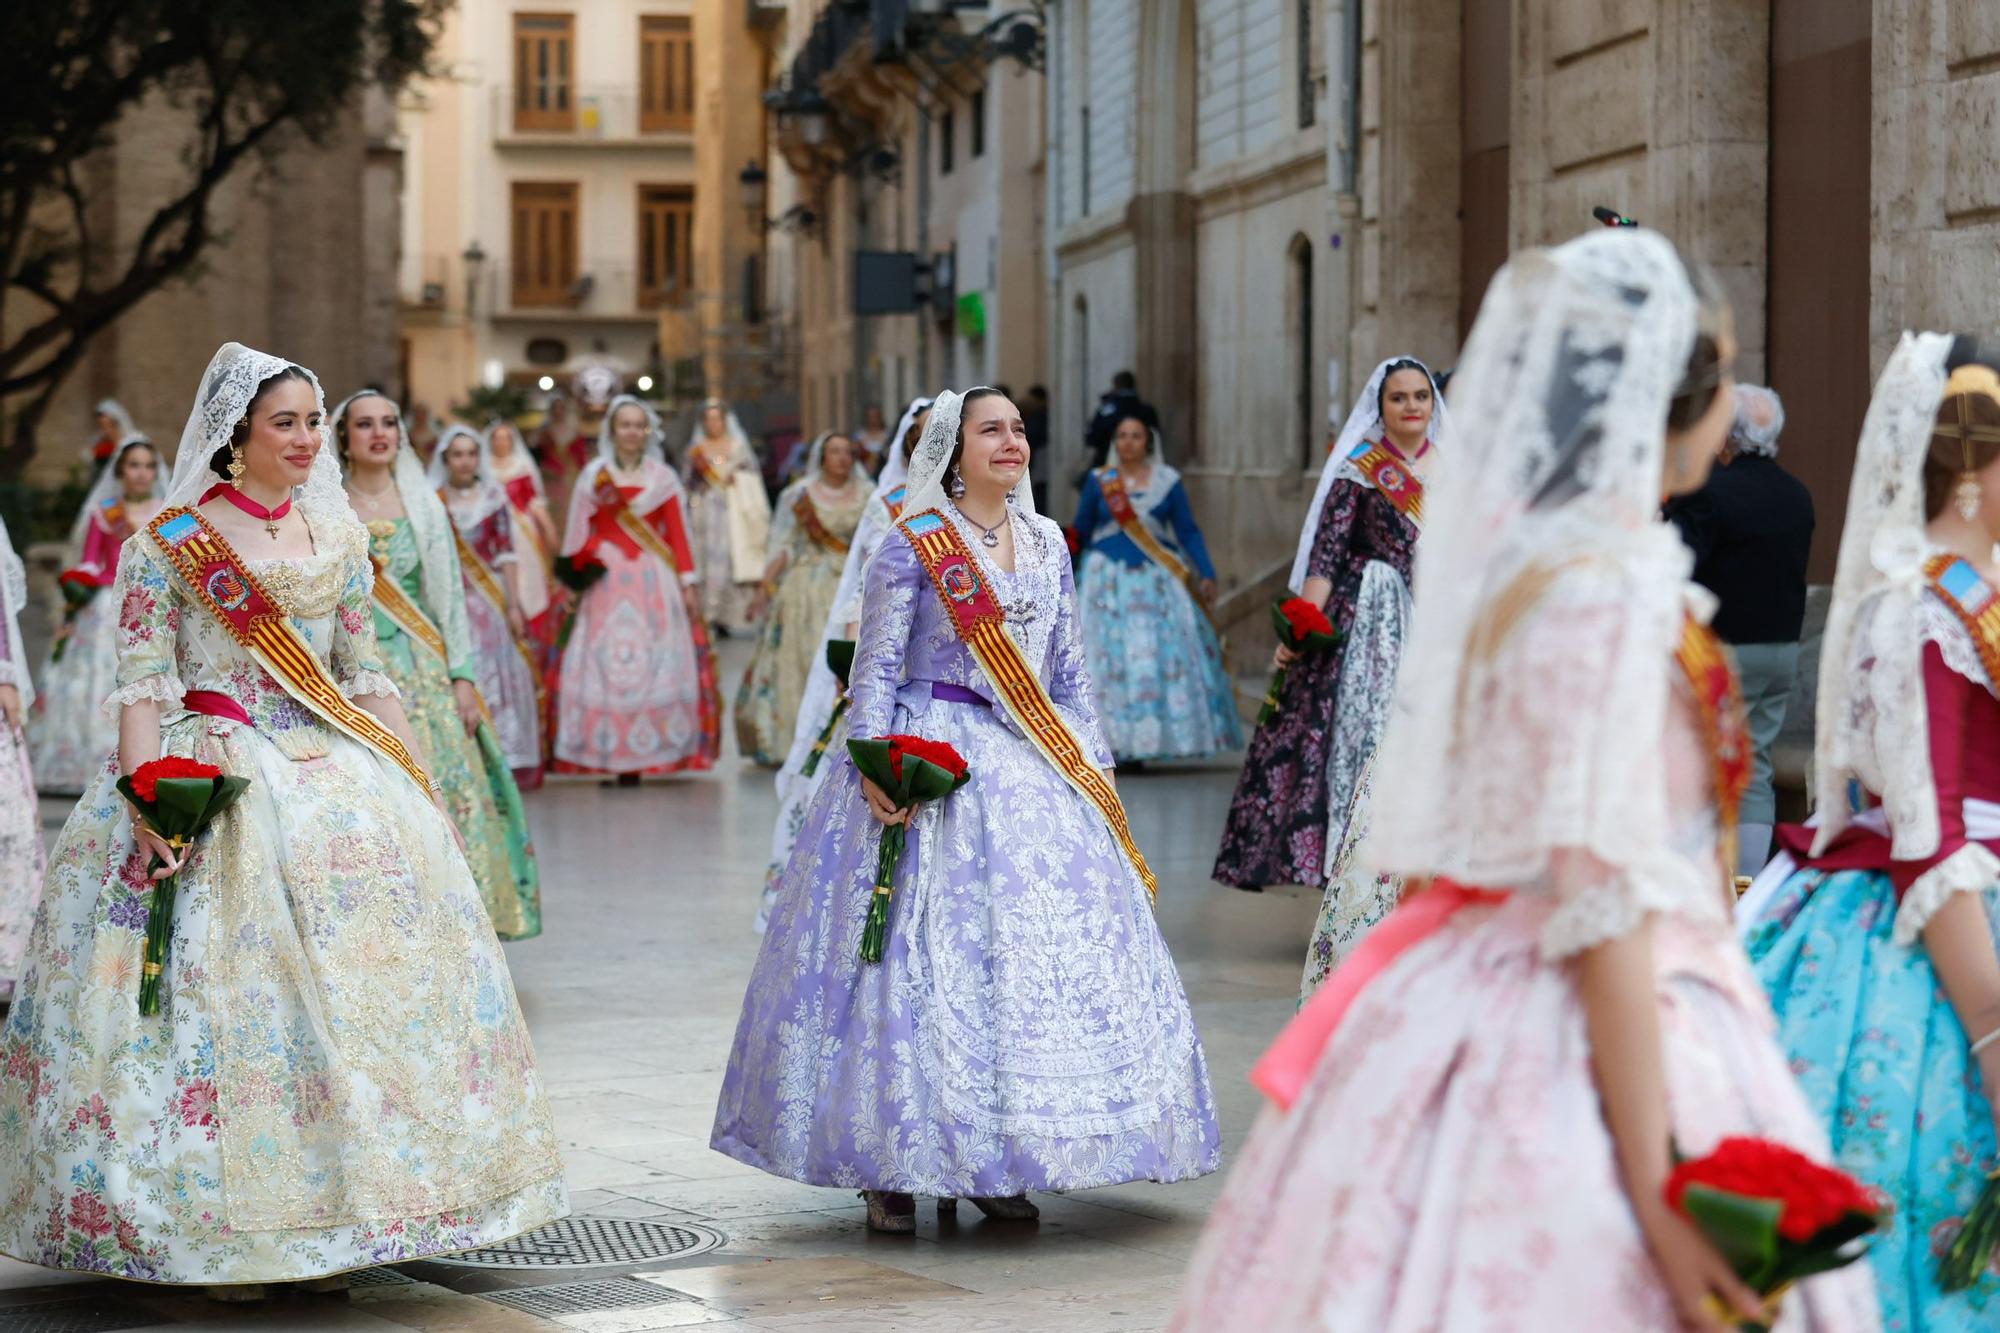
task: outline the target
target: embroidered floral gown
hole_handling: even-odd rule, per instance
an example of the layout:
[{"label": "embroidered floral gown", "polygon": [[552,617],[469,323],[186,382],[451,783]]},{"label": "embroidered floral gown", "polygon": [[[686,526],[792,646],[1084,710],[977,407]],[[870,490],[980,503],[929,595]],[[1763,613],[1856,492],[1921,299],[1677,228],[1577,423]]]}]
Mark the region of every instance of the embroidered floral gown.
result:
[{"label": "embroidered floral gown", "polygon": [[[1631,799],[1664,801],[1670,843],[1661,859],[1582,870],[1564,890],[1539,880],[1462,911],[1391,962],[1358,993],[1288,1111],[1267,1105],[1239,1154],[1193,1256],[1173,1330],[1235,1329],[1484,1333],[1568,1329],[1677,1333],[1683,1328],[1627,1199],[1596,1089],[1575,956],[1651,917],[1655,985],[1672,1131],[1683,1152],[1700,1156],[1726,1135],[1767,1136],[1829,1161],[1826,1136],[1772,1039],[1770,1011],[1731,925],[1715,803],[1714,760],[1693,693],[1666,646],[1678,635],[1664,624],[1646,632],[1672,682],[1654,752]],[[1577,735],[1590,735],[1619,652],[1634,651],[1594,627],[1622,615],[1629,598],[1621,581],[1571,574],[1549,589],[1533,622],[1510,633],[1488,678],[1508,682],[1484,707],[1488,714],[1557,720],[1550,708],[1507,696],[1514,688],[1574,699]],[[1872,1331],[1878,1323],[1865,1266],[1806,1281],[1786,1298],[1782,1333]],[[1521,732],[1523,753],[1553,755],[1564,780],[1628,776],[1579,772],[1576,757],[1587,744]],[[1523,810],[1544,798],[1527,790],[1513,797]]]},{"label": "embroidered floral gown", "polygon": [[[804,482],[781,495],[770,543],[773,560],[781,550],[788,558],[759,630],[756,650],[736,696],[735,714],[740,750],[760,764],[775,767],[783,763],[793,740],[800,702],[816,656],[824,651],[821,634],[840,579],[848,542],[852,540],[870,490],[865,484],[849,486],[841,504],[821,504]],[[825,539],[815,535],[795,511],[801,501],[811,506]]]},{"label": "embroidered floral gown", "polygon": [[[433,776],[444,789],[447,806],[466,843],[466,854],[498,935],[507,940],[531,938],[541,932],[539,869],[520,792],[493,722],[482,720],[475,734],[468,735],[458,713],[454,681],[478,681],[463,592],[454,606],[432,608],[423,592],[422,559],[410,520],[399,518],[367,524],[381,577],[392,578],[443,634],[448,656],[444,659],[404,630],[379,604],[375,609],[375,631],[386,670],[398,688],[406,714]],[[457,560],[446,535],[446,554],[457,574]]]},{"label": "embroidered floral gown", "polygon": [[[733,555],[736,546],[731,524],[741,521],[732,516],[731,490],[714,486],[689,450],[684,473],[688,528],[700,577],[698,587],[705,620],[730,634],[747,633],[752,627],[748,609],[758,586],[755,578],[739,582]],[[733,461],[728,471],[731,477],[742,471],[756,472],[755,459],[746,455]],[[757,538],[760,543],[767,539],[761,533]]]},{"label": "embroidered floral gown", "polygon": [[[115,705],[148,698],[161,703],[163,754],[200,759],[252,780],[243,798],[198,841],[181,874],[160,1015],[140,1018],[137,1003],[148,881],[110,771],[95,778],[58,839],[21,986],[0,1040],[0,1251],[33,1263],[169,1284],[294,1280],[493,1243],[564,1215],[568,1205],[552,1118],[504,959],[469,869],[427,796],[395,765],[304,710],[200,605],[190,602],[148,538],[128,548],[115,599],[122,625]],[[308,512],[316,555],[246,564],[349,696],[394,692],[372,632],[366,533],[354,519]],[[196,689],[225,693],[251,715],[250,726],[182,710],[182,695]]]},{"label": "embroidered floral gown", "polygon": [[[852,760],[841,754],[814,798],[778,895],[744,1003],[710,1141],[720,1151],[771,1173],[807,1183],[974,1197],[1198,1176],[1217,1167],[1221,1144],[1201,1044],[1145,888],[1100,815],[994,707],[935,695],[963,690],[990,701],[995,691],[958,636],[912,546],[892,531],[872,563],[852,680],[851,734],[911,733],[952,744],[971,766],[968,785],[917,813],[897,877],[883,962],[865,966],[856,955],[873,883],[881,827],[868,815]],[[1097,766],[1110,765],[1094,712],[1063,538],[1053,521],[1015,517],[1016,573],[985,563],[974,533],[954,517],[1006,611],[1008,630]]]},{"label": "embroidered floral gown", "polygon": [[[46,862],[35,781],[25,736],[0,719],[0,999],[12,993],[41,895]],[[0,684],[27,679],[21,659],[23,647],[10,633],[12,592],[25,590],[25,571],[12,552],[4,527],[0,527]]]},{"label": "embroidered floral gown", "polygon": [[[1086,479],[1074,526],[1089,542],[1078,566],[1079,613],[1100,713],[1112,752],[1122,761],[1192,758],[1234,749],[1243,743],[1234,690],[1214,627],[1186,585],[1149,556],[1122,530],[1105,502],[1098,474],[1094,470]],[[1183,484],[1172,470],[1157,463],[1146,490],[1127,488],[1133,507],[1156,539],[1204,579],[1214,579],[1214,569]]]},{"label": "embroidered floral gown", "polygon": [[[1885,1328],[1895,1333],[1970,1333],[2000,1325],[2000,1272],[1988,1272],[1967,1291],[1946,1295],[1937,1287],[1936,1266],[1997,1161],[1992,1104],[1964,1027],[1943,989],[1919,934],[1932,915],[1954,892],[1976,892],[2000,941],[2000,702],[1972,636],[1932,587],[1922,612],[1922,684],[1941,838],[1936,853],[1919,861],[1894,860],[1885,822],[1865,815],[1813,858],[1813,830],[1789,825],[1778,836],[1793,869],[1755,916],[1745,942],[1778,1016],[1780,1038],[1811,1104],[1832,1131],[1836,1162],[1885,1194],[1895,1205],[1894,1219],[1869,1250],[1883,1302]],[[1968,602],[1996,594],[1962,561]]]},{"label": "embroidered floral gown", "polygon": [[1213,871],[1216,881],[1240,887],[1294,884],[1321,886],[1327,882],[1327,854],[1335,813],[1346,811],[1368,755],[1338,741],[1346,699],[1386,698],[1394,678],[1351,691],[1343,688],[1343,671],[1351,644],[1375,629],[1363,612],[1370,567],[1381,566],[1373,582],[1382,589],[1385,577],[1407,589],[1419,529],[1378,490],[1358,475],[1343,475],[1331,487],[1318,520],[1306,575],[1327,578],[1333,585],[1324,610],[1343,640],[1333,650],[1305,655],[1289,669],[1277,716],[1252,734]]},{"label": "embroidered floral gown", "polygon": [[720,749],[720,702],[705,626],[690,623],[681,589],[698,578],[681,513],[681,485],[670,467],[650,458],[644,464],[645,485],[620,488],[626,503],[675,555],[678,571],[622,530],[612,510],[597,505],[591,487],[595,471],[586,472],[573,496],[564,549],[572,555],[590,554],[607,572],[581,595],[561,662],[556,704],[555,767],[562,772],[658,775],[711,768]]},{"label": "embroidered floral gown", "polygon": [[478,687],[490,710],[500,745],[520,787],[539,786],[542,775],[541,685],[533,648],[514,634],[506,616],[505,597],[511,570],[535,557],[531,547],[526,553],[517,549],[516,529],[508,503],[475,497],[470,504],[457,505],[457,493],[446,488],[446,508],[464,541],[485,565],[484,577],[462,560],[467,624]]},{"label": "embroidered floral gown", "polygon": [[157,511],[157,501],[148,501],[130,510],[116,498],[88,517],[81,557],[76,567],[91,577],[101,590],[77,612],[61,659],[44,662],[37,705],[29,725],[31,754],[38,783],[50,793],[80,793],[106,763],[117,744],[117,720],[101,707],[115,686],[117,659],[117,607],[108,590],[117,578],[121,546],[137,524],[150,519]]}]

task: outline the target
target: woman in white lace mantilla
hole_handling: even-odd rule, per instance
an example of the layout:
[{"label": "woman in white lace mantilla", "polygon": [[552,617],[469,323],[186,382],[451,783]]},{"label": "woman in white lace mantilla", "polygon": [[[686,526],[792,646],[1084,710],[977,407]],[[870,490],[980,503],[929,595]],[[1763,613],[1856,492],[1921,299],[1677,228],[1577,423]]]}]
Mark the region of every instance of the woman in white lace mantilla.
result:
[{"label": "woman in white lace mantilla", "polygon": [[[1204,1056],[1181,983],[1151,910],[1144,863],[1121,830],[1124,815],[1104,777],[1112,762],[1096,719],[1061,529],[1033,511],[1021,414],[995,389],[940,395],[909,473],[909,503],[870,563],[851,683],[851,735],[916,735],[953,746],[970,767],[966,786],[912,814],[896,812],[841,751],[813,800],[782,879],[739,1023],[710,1143],[734,1158],[787,1179],[866,1190],[871,1228],[913,1231],[916,1195],[970,1198],[999,1218],[1034,1217],[1026,1190],[1074,1190],[1135,1180],[1180,1181],[1215,1169],[1221,1148]],[[880,963],[858,959],[883,827],[909,820]],[[947,585],[997,602],[1015,659],[981,658],[946,602]],[[1061,767],[1018,719],[1029,677],[1042,693],[1034,735],[1063,734],[1074,769]],[[958,545],[952,578],[934,576],[926,562],[939,543]]]},{"label": "woman in white lace mantilla", "polygon": [[[1662,496],[1700,485],[1730,423],[1733,338],[1719,297],[1698,294],[1674,248],[1653,232],[1619,230],[1515,256],[1489,289],[1453,386],[1455,411],[1470,429],[1432,487],[1407,650],[1378,766],[1369,854],[1381,868],[1427,882],[1343,962],[1252,1075],[1270,1097],[1197,1247],[1174,1327],[1310,1330],[1729,1329],[1734,1320],[1706,1309],[1712,1297],[1745,1319],[1761,1312],[1721,1255],[1667,1205],[1661,1191],[1676,1150],[1700,1156],[1729,1134],[1770,1137],[1824,1160],[1827,1143],[1769,1034],[1769,1013],[1732,930],[1727,818],[1741,788],[1723,772],[1744,731],[1724,656],[1689,595],[1687,550],[1657,515]],[[1877,1327],[1869,1273],[1860,1265],[1804,1282],[1785,1297],[1776,1327],[1820,1333]]]},{"label": "woman in white lace mantilla", "polygon": [[1893,1200],[1894,1218],[1870,1248],[1888,1328],[1950,1333],[1991,1329],[2000,1317],[2000,1271],[1988,1271],[1966,1291],[1942,1292],[1937,1265],[1995,1166],[2000,1101],[2000,662],[2000,569],[1994,561],[2000,509],[2000,347],[1931,333],[1906,335],[1881,375],[1863,428],[1821,656],[1813,826],[1779,829],[1780,854],[1739,905],[1750,955],[1775,1007],[1781,1039],[1811,1103],[1830,1127],[1838,1162]]},{"label": "woman in white lace mantilla", "polygon": [[702,611],[709,625],[727,634],[748,632],[754,623],[749,611],[762,577],[772,512],[759,469],[758,459],[738,418],[725,402],[713,399],[704,404],[682,461],[691,540],[699,573]]},{"label": "woman in white lace mantilla", "polygon": [[[82,797],[56,844],[33,940],[0,1048],[0,1251],[34,1263],[157,1283],[252,1284],[304,1279],[493,1243],[565,1214],[568,1205],[554,1126],[506,964],[467,864],[379,656],[371,622],[368,535],[344,499],[313,376],[278,358],[228,343],[209,365],[182,438],[166,512],[128,546],[120,574],[120,769],[163,756],[197,759],[249,780],[248,790],[182,857],[135,824],[108,771]],[[139,1015],[140,966],[153,864],[180,872],[159,1015]]]}]

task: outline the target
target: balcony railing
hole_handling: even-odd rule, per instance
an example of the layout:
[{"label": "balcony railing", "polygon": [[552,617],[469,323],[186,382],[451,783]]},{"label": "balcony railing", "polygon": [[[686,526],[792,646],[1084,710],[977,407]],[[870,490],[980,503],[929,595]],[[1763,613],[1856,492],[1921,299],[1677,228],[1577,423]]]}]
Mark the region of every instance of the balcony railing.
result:
[{"label": "balcony railing", "polygon": [[695,128],[692,110],[673,112],[658,105],[646,106],[637,85],[616,86],[524,85],[502,84],[491,89],[494,132],[497,142],[525,144],[638,143],[690,139]]},{"label": "balcony railing", "polygon": [[643,283],[640,269],[632,263],[579,259],[573,273],[545,282],[540,275],[515,275],[507,255],[489,261],[490,271],[481,276],[481,312],[496,318],[612,319],[638,320],[655,318],[660,310],[678,308],[692,303],[692,284],[667,285]]}]

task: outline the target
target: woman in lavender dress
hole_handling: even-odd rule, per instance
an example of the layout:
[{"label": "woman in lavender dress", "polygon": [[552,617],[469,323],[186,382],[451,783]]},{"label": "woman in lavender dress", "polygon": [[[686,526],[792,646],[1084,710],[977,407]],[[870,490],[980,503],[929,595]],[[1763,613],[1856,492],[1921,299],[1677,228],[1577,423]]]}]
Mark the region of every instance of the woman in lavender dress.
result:
[{"label": "woman in lavender dress", "polygon": [[880,964],[857,960],[882,826],[903,820],[842,756],[814,798],[784,877],[743,1007],[711,1144],[740,1161],[803,1183],[862,1188],[876,1230],[913,1231],[915,1194],[971,1198],[991,1217],[1034,1218],[1025,1190],[1074,1190],[1135,1180],[1179,1181],[1216,1169],[1221,1149],[1204,1057],[1180,981],[1154,919],[1141,864],[1120,844],[1105,806],[1079,792],[1015,724],[1012,698],[977,664],[907,533],[924,519],[955,531],[1005,612],[1004,632],[1044,686],[1062,728],[1098,769],[1112,767],[1092,704],[1066,551],[1057,525],[1035,515],[1027,484],[1028,449],[1018,409],[994,390],[941,395],[910,469],[908,507],[871,562],[851,686],[851,735],[915,734],[953,745],[969,764],[969,784],[912,815]]}]

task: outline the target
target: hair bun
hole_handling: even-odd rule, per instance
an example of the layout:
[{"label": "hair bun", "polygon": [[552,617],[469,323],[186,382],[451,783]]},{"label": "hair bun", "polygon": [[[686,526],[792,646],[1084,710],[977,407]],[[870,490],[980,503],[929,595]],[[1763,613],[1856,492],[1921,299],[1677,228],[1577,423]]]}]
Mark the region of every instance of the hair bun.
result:
[{"label": "hair bun", "polygon": [[210,471],[227,481],[230,477],[229,466],[233,459],[233,445],[226,444],[219,447],[211,454],[208,464]]}]

